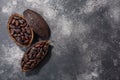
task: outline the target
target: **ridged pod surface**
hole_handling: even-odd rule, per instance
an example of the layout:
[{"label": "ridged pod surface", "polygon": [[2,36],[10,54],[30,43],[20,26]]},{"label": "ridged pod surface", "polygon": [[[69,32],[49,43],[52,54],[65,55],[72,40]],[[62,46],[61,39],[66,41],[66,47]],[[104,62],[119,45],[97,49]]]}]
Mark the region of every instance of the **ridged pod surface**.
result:
[{"label": "ridged pod surface", "polygon": [[34,11],[29,9],[28,9],[24,11],[23,14],[29,25],[32,27],[33,31],[41,37],[41,39],[48,40],[50,36],[50,30],[48,25],[41,15]]}]

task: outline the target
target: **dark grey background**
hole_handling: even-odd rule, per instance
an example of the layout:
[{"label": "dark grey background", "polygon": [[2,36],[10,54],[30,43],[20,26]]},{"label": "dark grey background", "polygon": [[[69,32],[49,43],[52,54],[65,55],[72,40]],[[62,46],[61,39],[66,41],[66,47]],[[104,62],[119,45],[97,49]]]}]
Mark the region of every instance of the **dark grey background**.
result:
[{"label": "dark grey background", "polygon": [[[0,0],[0,80],[120,80],[120,0]],[[50,44],[53,45],[51,52],[40,65],[36,69],[32,71],[27,73],[21,72],[20,63],[20,61],[24,53],[10,38],[7,31],[7,24],[8,18],[12,13],[16,12],[20,14],[25,10],[29,8],[36,11],[42,15],[49,25],[49,26],[51,30],[51,36],[50,40],[54,42]]]}]

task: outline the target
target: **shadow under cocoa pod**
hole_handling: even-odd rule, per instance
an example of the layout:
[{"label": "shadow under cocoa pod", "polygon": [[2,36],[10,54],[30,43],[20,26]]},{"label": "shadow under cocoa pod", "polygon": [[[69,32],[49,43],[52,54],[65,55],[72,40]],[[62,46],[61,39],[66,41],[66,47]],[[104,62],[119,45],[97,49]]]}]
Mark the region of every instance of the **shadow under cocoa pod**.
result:
[{"label": "shadow under cocoa pod", "polygon": [[34,36],[33,40],[31,44],[32,45],[39,41],[44,40],[48,40],[50,39],[45,39],[41,37],[37,34],[34,32]]},{"label": "shadow under cocoa pod", "polygon": [[24,52],[26,52],[28,48],[29,47],[20,46],[18,45],[19,48]]},{"label": "shadow under cocoa pod", "polygon": [[40,71],[42,67],[46,64],[47,64],[47,63],[49,60],[51,56],[51,52],[53,48],[52,44],[51,46],[50,44],[48,51],[48,53],[45,57],[38,65],[39,66],[34,67],[36,68],[30,71],[26,72],[25,71],[25,75],[28,77],[32,75],[37,75]]}]

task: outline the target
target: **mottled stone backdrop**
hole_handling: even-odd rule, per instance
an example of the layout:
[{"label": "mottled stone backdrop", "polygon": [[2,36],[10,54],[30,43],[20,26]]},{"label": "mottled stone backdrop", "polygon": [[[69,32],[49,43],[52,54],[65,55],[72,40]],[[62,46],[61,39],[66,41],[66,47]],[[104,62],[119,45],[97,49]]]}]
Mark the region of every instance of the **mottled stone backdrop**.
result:
[{"label": "mottled stone backdrop", "polygon": [[[0,80],[120,80],[120,0],[0,0]],[[21,48],[16,45],[10,38],[7,31],[7,24],[8,18],[11,14],[16,12],[20,14],[22,14],[24,10],[28,9],[28,8],[33,10],[41,14],[47,22],[48,23],[51,30],[51,36],[50,40],[53,42],[51,44],[53,47],[51,51],[41,64],[34,70],[30,72],[27,73],[21,72],[20,61],[24,53],[25,52],[21,50]]]}]

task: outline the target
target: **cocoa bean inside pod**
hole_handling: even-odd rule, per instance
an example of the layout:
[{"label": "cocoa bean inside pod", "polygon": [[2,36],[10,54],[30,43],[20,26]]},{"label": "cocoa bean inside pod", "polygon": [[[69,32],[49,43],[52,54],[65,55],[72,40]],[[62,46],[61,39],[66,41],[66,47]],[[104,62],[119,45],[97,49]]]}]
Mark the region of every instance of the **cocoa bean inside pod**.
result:
[{"label": "cocoa bean inside pod", "polygon": [[[31,46],[23,56],[22,60],[21,61],[21,67],[23,72],[29,71],[35,68],[44,58],[48,52],[49,42],[50,41],[40,41],[36,43]],[[40,47],[41,46],[43,47]]]},{"label": "cocoa bean inside pod", "polygon": [[48,40],[50,36],[51,32],[50,33],[50,29],[48,25],[41,15],[34,11],[29,9],[28,9],[24,11],[23,14],[28,23],[32,28],[35,33],[42,39],[44,40]]},{"label": "cocoa bean inside pod", "polygon": [[[30,27],[24,17],[16,13],[12,14],[9,18],[8,23],[8,31],[10,36],[16,43],[17,44],[21,46],[29,46],[31,43],[33,39],[34,35],[32,28]],[[27,31],[26,29],[27,27]]]}]

